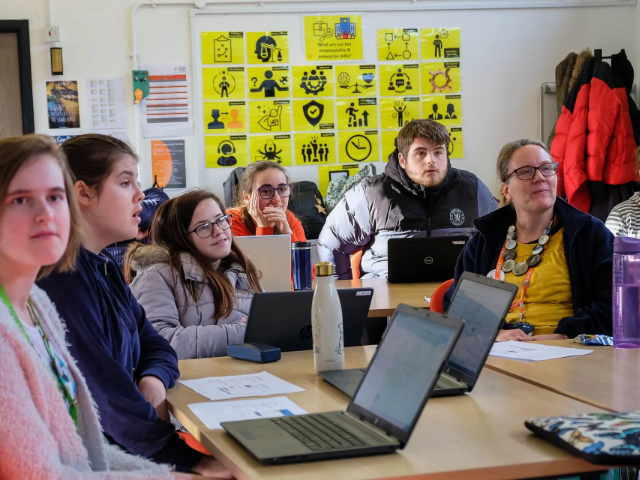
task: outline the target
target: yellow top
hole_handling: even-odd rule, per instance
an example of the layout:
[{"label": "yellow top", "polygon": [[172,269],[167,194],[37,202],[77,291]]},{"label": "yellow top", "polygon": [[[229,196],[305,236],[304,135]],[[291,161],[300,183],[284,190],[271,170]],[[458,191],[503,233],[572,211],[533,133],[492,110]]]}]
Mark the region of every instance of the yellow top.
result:
[{"label": "yellow top", "polygon": [[[563,241],[564,229],[560,230],[552,236],[542,255],[542,260],[535,269],[524,297],[524,320],[534,326],[534,335],[554,333],[560,319],[574,314],[569,273],[564,250]],[[516,250],[517,256],[514,262],[526,261],[532,254],[532,250],[538,244],[522,244],[517,242]],[[513,301],[519,301],[522,291],[522,284],[527,274],[518,277],[511,272],[506,274],[505,281],[519,286],[518,291]],[[509,323],[514,323],[520,319],[519,306],[515,306],[507,315],[505,320]]]}]

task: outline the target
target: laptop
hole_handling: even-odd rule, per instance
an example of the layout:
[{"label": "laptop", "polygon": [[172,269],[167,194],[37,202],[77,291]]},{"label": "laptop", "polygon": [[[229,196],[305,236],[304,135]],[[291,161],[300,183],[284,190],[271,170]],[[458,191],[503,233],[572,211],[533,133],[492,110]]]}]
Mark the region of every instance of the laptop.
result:
[{"label": "laptop", "polygon": [[[313,346],[311,322],[311,310],[314,291],[299,291],[264,293],[254,294],[248,318],[244,342],[249,343],[259,343],[279,347],[282,352],[305,350],[311,350]],[[373,294],[373,288],[355,288],[353,289],[338,289],[338,295],[341,303],[343,320],[344,347],[360,346]]]},{"label": "laptop", "polygon": [[443,282],[453,278],[456,263],[458,258],[469,238],[468,236],[441,236],[439,237],[404,238],[392,238],[388,240],[388,268],[387,279],[389,283]]},{"label": "laptop", "polygon": [[291,272],[292,259],[291,248],[291,239],[290,235],[267,235],[265,236],[233,236],[233,242],[239,246],[242,251],[257,267],[261,271],[262,275],[260,282],[266,292],[290,291],[292,287]]},{"label": "laptop", "polygon": [[[432,397],[453,396],[471,392],[478,379],[487,357],[518,289],[516,285],[499,281],[469,272],[463,272],[453,296],[447,314],[464,320],[465,327],[432,393]],[[364,369],[350,369],[320,372],[320,375],[331,384],[349,396],[353,395],[364,373]]]},{"label": "laptop", "polygon": [[414,307],[399,305],[387,330],[363,377],[346,411],[339,411],[220,423],[224,429],[261,462],[270,464],[289,463],[387,453],[402,449],[406,445],[446,361],[463,327],[461,320]]}]

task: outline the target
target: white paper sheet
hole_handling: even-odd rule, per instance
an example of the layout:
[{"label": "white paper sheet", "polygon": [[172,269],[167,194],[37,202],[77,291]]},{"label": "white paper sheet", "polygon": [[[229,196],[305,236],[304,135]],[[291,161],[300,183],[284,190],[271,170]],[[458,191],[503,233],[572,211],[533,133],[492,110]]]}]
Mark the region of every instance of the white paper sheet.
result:
[{"label": "white paper sheet", "polygon": [[264,371],[256,374],[241,375],[220,377],[211,377],[192,380],[181,380],[180,383],[213,401],[247,397],[275,395],[294,393],[304,391],[304,389],[283,380],[267,372]]},{"label": "white paper sheet", "polygon": [[495,342],[490,352],[491,356],[520,360],[533,361],[537,361],[564,358],[574,356],[588,355],[594,351],[592,350],[551,346],[537,343],[533,341],[531,342],[505,341],[507,342]]},{"label": "white paper sheet", "polygon": [[244,400],[223,402],[211,402],[190,404],[189,407],[205,425],[209,429],[222,429],[220,423],[228,421],[250,420],[251,419],[280,417],[285,416],[306,414],[307,412],[286,397],[282,396],[265,399]]}]

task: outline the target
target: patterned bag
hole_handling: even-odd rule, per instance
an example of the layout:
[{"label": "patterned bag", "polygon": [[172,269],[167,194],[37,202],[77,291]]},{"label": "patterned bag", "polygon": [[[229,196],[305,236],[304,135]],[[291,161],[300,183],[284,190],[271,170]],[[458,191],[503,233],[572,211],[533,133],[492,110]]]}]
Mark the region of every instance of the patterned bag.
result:
[{"label": "patterned bag", "polygon": [[640,411],[625,413],[601,413],[581,414],[533,419],[525,422],[525,426],[537,435],[594,464],[609,465],[640,465]]},{"label": "patterned bag", "polygon": [[342,177],[332,180],[329,184],[325,198],[325,203],[329,213],[339,202],[348,190],[354,185],[358,184],[365,178],[376,174],[376,170],[375,165],[366,165],[355,174],[346,178]]}]

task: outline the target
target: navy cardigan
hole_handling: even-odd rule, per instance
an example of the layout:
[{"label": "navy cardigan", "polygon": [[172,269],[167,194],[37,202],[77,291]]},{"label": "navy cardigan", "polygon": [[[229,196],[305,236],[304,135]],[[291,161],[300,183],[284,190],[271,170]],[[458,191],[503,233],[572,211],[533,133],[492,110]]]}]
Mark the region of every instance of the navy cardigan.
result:
[{"label": "navy cardigan", "polygon": [[[582,333],[612,335],[612,262],[614,237],[601,221],[573,207],[557,196],[554,211],[559,223],[564,229],[563,241],[570,280],[574,315],[560,319],[555,333],[567,335],[571,339]],[[443,299],[443,306],[446,311],[461,274],[465,271],[483,275],[495,268],[506,237],[508,227],[515,221],[515,210],[509,205],[473,221],[477,230],[465,247],[457,262],[453,285],[446,293]],[[531,288],[535,288],[534,280]]]},{"label": "navy cardigan", "polygon": [[188,471],[201,460],[202,454],[192,449],[178,437],[173,426],[161,420],[152,405],[146,401],[134,382],[145,376],[152,375],[161,380],[167,389],[172,388],[179,376],[177,356],[173,348],[153,327],[127,285],[121,271],[112,260],[103,254],[97,255],[81,247],[78,257],[76,271],[67,273],[55,272],[39,281],[38,285],[46,291],[66,325],[70,350],[86,380],[98,408],[102,427],[108,440],[131,453],[152,459],[157,462],[175,465],[178,471]]}]

